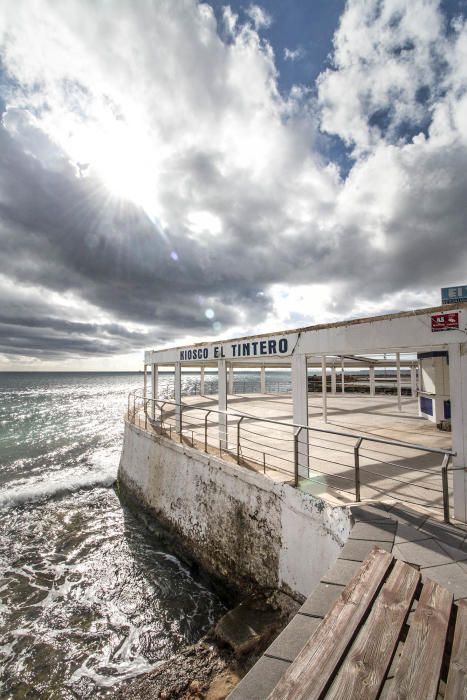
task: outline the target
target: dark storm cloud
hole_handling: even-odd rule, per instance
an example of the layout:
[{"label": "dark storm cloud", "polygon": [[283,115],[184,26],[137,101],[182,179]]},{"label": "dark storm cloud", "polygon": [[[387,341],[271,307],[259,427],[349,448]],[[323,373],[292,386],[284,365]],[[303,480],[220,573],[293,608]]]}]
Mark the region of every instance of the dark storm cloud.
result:
[{"label": "dark storm cloud", "polygon": [[[0,16],[0,56],[11,73],[10,104],[0,126],[0,230],[1,262],[0,352],[53,357],[124,353],[192,336],[201,337],[275,326],[297,318],[309,323],[337,312],[315,303],[313,284],[328,290],[341,318],[356,313],[369,302],[387,310],[401,294],[430,304],[438,286],[464,281],[467,258],[467,131],[463,98],[467,89],[467,71],[462,52],[467,30],[461,19],[449,36],[437,4],[415,0],[419,21],[415,25],[405,9],[394,24],[392,3],[349,1],[335,36],[332,66],[319,77],[317,97],[301,86],[286,96],[279,95],[273,51],[250,22],[242,25],[227,11],[221,29],[207,5],[184,3],[122,2],[117,14],[96,3],[39,3],[37,11],[21,0],[7,0],[5,30]],[[149,204],[143,208],[111,196],[96,174],[116,168],[127,187],[136,183]],[[322,131],[332,135],[354,158],[346,179],[318,153],[324,137]],[[278,300],[299,285],[310,290],[302,309],[277,313]],[[68,154],[81,138],[95,169],[79,156],[74,166]],[[444,85],[429,85],[439,80],[438,58],[446,55]],[[388,109],[388,124],[375,124],[374,111]],[[422,103],[415,98],[421,86],[429,89],[430,99]],[[154,208],[163,223],[148,215]],[[51,40],[55,31],[62,41]]]}]

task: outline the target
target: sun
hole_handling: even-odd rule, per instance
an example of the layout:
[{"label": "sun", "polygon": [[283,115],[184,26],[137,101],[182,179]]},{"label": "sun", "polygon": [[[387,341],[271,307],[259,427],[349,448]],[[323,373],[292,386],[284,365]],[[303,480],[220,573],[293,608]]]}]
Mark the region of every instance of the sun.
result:
[{"label": "sun", "polygon": [[157,190],[157,174],[159,170],[156,146],[147,132],[138,126],[131,126],[126,121],[109,118],[102,119],[102,114],[101,119],[88,123],[74,135],[73,152],[75,162],[88,164],[87,174],[96,178],[101,182],[112,197],[119,200],[131,202],[149,211],[154,209]]}]

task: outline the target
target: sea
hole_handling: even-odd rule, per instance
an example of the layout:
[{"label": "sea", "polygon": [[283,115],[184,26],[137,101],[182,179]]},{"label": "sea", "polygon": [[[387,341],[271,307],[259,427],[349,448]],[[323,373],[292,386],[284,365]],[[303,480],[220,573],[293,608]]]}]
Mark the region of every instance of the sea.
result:
[{"label": "sea", "polygon": [[[123,435],[123,419],[129,391],[143,386],[142,373],[0,373],[0,699],[62,699],[111,697],[120,682],[156,668],[188,644],[196,642],[225,611],[225,605],[206,579],[183,563],[156,530],[151,528],[119,499],[116,480]],[[161,397],[173,396],[173,375],[159,375]],[[183,375],[183,392],[192,394],[200,384],[198,375]],[[206,390],[217,390],[217,376],[206,376]],[[248,374],[243,385],[260,380]]]}]

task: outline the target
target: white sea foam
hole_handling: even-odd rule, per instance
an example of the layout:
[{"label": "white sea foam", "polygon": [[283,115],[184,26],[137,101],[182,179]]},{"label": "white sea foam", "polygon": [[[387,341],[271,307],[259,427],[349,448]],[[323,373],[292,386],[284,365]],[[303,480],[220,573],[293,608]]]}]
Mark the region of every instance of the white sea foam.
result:
[{"label": "white sea foam", "polygon": [[0,509],[10,508],[21,504],[46,500],[53,497],[69,494],[82,489],[90,489],[98,486],[109,487],[116,481],[116,469],[113,465],[105,468],[78,473],[74,472],[60,479],[54,478],[33,482],[29,479],[27,484],[11,485],[3,490],[0,496]]}]

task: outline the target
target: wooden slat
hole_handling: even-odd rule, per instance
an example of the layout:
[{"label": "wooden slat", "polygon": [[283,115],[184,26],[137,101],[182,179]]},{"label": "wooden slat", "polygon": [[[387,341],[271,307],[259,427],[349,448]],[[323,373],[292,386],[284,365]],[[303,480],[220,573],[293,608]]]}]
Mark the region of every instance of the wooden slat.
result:
[{"label": "wooden slat", "polygon": [[445,695],[445,700],[457,700],[467,698],[467,603],[461,600],[458,605],[458,609],[451,656],[447,683]]},{"label": "wooden slat", "polygon": [[420,573],[412,567],[398,560],[393,570],[377,597],[368,619],[361,629],[333,683],[326,696],[326,700],[371,700],[377,697],[391,662],[401,630],[410,610],[420,577]]},{"label": "wooden slat", "polygon": [[423,587],[419,602],[412,621],[401,658],[394,679],[393,690],[389,693],[388,700],[435,700],[437,693],[453,597],[451,593],[431,580],[427,580]]},{"label": "wooden slat", "polygon": [[392,554],[375,547],[352,580],[346,587],[336,602],[297,657],[284,674],[275,688],[269,696],[267,700],[317,700],[328,685],[336,667],[342,658],[365,614],[368,607],[372,602],[393,560]]}]

